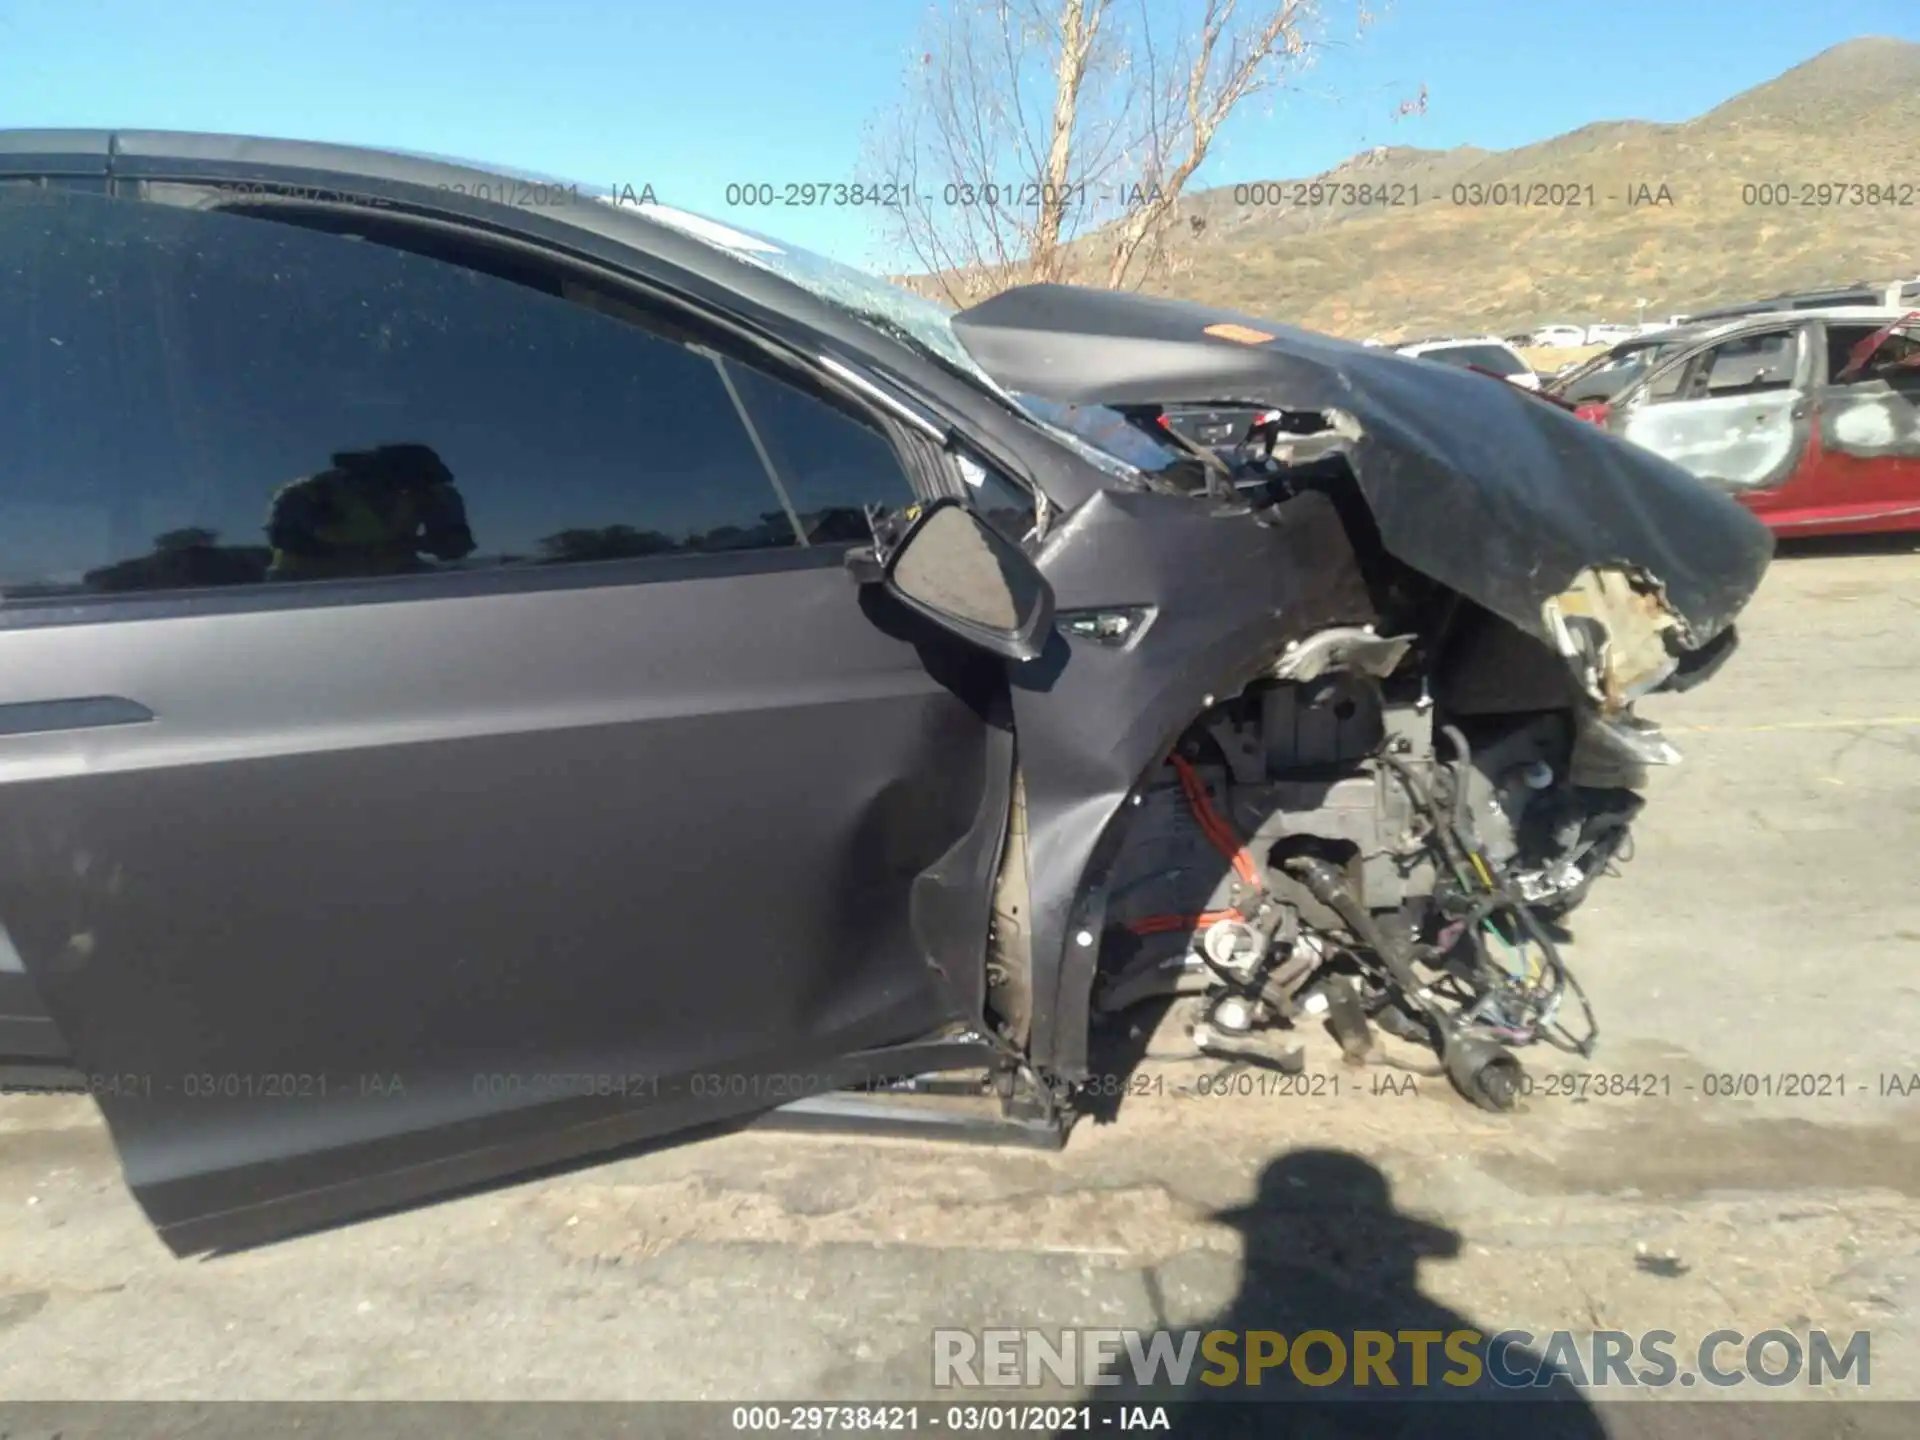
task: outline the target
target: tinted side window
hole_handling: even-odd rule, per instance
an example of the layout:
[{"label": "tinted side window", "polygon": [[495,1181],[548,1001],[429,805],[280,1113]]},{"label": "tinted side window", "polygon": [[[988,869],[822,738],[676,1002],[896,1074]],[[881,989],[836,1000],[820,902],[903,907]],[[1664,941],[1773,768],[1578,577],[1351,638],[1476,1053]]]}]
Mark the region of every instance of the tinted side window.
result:
[{"label": "tinted side window", "polygon": [[890,444],[877,432],[818,398],[730,360],[725,365],[773,469],[810,544],[867,543],[873,535],[865,514],[868,506],[896,509],[912,504],[915,498],[909,480]]},{"label": "tinted side window", "polygon": [[[0,204],[0,581],[6,595],[134,590],[555,563],[796,545],[795,532],[713,360],[671,341],[540,291],[416,254],[273,222],[124,201],[74,197]],[[814,509],[838,503],[830,465],[797,461],[796,481]],[[857,424],[792,391],[779,442],[806,450],[791,415],[815,406],[847,432]]]}]

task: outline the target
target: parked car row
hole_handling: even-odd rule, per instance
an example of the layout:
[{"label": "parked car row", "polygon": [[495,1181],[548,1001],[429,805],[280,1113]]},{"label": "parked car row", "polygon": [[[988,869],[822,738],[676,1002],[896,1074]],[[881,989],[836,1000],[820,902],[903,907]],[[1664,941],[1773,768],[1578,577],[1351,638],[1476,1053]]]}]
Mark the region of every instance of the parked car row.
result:
[{"label": "parked car row", "polygon": [[1776,295],[1761,299],[1716,306],[1691,313],[1676,313],[1657,320],[1632,324],[1600,323],[1585,325],[1551,323],[1504,337],[1507,343],[1518,348],[1583,348],[1603,344],[1609,346],[1703,322],[1717,322],[1786,311],[1865,306],[1910,309],[1920,305],[1920,275],[1909,279],[1884,282],[1863,280]]},{"label": "parked car row", "polygon": [[[1668,458],[1734,496],[1781,536],[1920,530],[1920,278],[1882,285],[1872,282],[1789,294],[1635,326],[1550,324],[1521,335],[1426,340],[1398,346],[1398,352],[1482,369],[1535,390],[1594,424]],[[1534,375],[1516,351],[1522,346],[1569,349],[1607,343],[1604,353]]]},{"label": "parked car row", "polygon": [[1655,333],[1686,322],[1691,316],[1673,315],[1662,320],[1632,324],[1599,323],[1586,326],[1554,324],[1506,336],[1506,343],[1521,348],[1578,349],[1604,344],[1611,345],[1647,334]]},{"label": "parked car row", "polygon": [[1780,535],[1843,534],[1920,530],[1920,310],[1844,306],[1757,314],[1626,342],[1544,388],[1548,396],[1573,405],[1582,417],[1665,457],[1732,494]]}]

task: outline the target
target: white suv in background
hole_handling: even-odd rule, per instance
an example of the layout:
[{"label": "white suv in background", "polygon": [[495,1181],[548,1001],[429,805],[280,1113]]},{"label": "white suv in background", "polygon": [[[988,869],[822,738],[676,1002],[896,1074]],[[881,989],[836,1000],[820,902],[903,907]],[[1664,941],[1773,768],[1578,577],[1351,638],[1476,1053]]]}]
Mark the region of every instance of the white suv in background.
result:
[{"label": "white suv in background", "polygon": [[1553,324],[1538,328],[1532,332],[1531,338],[1533,346],[1557,348],[1582,348],[1587,344],[1585,327],[1562,324]]},{"label": "white suv in background", "polygon": [[1525,388],[1536,390],[1540,389],[1540,379],[1513,346],[1495,336],[1437,338],[1405,344],[1395,347],[1400,354],[1488,372]]},{"label": "white suv in background", "polygon": [[1615,345],[1635,337],[1640,332],[1637,326],[1614,324],[1596,324],[1587,328],[1586,339],[1587,345]]}]

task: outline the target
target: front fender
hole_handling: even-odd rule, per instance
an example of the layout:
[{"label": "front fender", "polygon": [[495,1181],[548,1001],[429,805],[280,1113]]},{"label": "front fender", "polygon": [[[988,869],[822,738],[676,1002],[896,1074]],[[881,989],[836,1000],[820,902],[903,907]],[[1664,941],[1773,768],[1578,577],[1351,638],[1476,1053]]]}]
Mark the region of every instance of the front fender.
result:
[{"label": "front fender", "polygon": [[1061,624],[1041,658],[1013,669],[1013,704],[1020,765],[1026,782],[1033,984],[1032,1059],[1067,1080],[1085,1075],[1089,1004],[1103,919],[1099,874],[1120,828],[1115,822],[1136,783],[1212,700],[1234,694],[1270,665],[1285,642],[1332,624],[1369,623],[1375,614],[1346,529],[1330,498],[1308,493],[1257,517],[1240,506],[1195,497],[1105,490],[1070,515],[1052,533],[1037,560],[1054,589],[1062,619],[1086,609],[1152,607],[1152,620],[1121,644],[1071,637]]}]

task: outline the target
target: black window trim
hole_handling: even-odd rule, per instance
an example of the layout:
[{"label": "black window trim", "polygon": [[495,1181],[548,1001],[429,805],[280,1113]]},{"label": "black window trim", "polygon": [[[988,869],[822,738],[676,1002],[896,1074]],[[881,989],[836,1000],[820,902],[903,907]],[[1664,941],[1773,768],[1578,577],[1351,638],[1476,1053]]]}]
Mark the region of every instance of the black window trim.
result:
[{"label": "black window trim", "polygon": [[[0,631],[360,605],[474,598],[738,576],[840,566],[857,541],[812,543],[806,536],[755,425],[747,431],[796,534],[793,547],[638,557],[375,577],[306,580],[147,591],[0,597]],[[716,343],[691,346],[714,364],[742,421],[749,415],[723,362],[738,362],[844,412],[852,408],[893,453],[917,501],[933,500],[901,452],[900,422],[859,387],[845,382],[806,348],[774,336],[711,304],[558,247],[486,226],[403,212],[397,208],[378,213],[404,227],[453,234],[540,264],[558,281],[572,280],[639,314],[631,317],[563,295],[552,297],[644,330],[646,315],[711,335]],[[109,203],[155,204],[298,226],[302,212],[336,215],[352,206],[311,202],[207,203],[222,193],[216,186],[173,183],[158,194],[108,196]],[[331,233],[307,224],[309,233]]]}]

